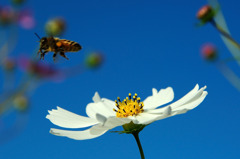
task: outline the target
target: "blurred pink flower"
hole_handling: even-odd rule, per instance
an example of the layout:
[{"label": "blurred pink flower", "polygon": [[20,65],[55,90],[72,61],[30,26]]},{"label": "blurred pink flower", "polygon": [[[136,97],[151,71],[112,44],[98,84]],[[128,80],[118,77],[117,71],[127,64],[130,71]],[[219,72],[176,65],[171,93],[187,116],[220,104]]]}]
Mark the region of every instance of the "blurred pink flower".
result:
[{"label": "blurred pink flower", "polygon": [[11,0],[12,2],[12,4],[17,5],[21,5],[25,3],[27,1],[25,0]]},{"label": "blurred pink flower", "polygon": [[18,21],[20,25],[21,26],[26,29],[32,29],[35,25],[35,20],[31,11],[29,10],[24,10],[20,12],[18,16]]},{"label": "blurred pink flower", "polygon": [[16,63],[15,59],[11,58],[6,58],[5,60],[4,58],[3,65],[5,70],[10,71],[14,70],[16,67]]},{"label": "blurred pink flower", "polygon": [[213,61],[217,59],[217,51],[216,47],[212,44],[208,43],[209,44],[204,44],[201,49],[201,54],[204,59],[211,61]]},{"label": "blurred pink flower", "polygon": [[60,77],[61,74],[60,71],[55,68],[51,65],[44,63],[40,61],[36,61],[26,58],[20,58],[19,62],[19,66],[25,71],[26,71],[32,75],[36,76],[38,78],[46,78],[51,79]]},{"label": "blurred pink flower", "polygon": [[1,7],[0,5],[0,25],[6,26],[12,24],[15,20],[15,14],[16,14],[12,7],[11,6],[7,6]]}]

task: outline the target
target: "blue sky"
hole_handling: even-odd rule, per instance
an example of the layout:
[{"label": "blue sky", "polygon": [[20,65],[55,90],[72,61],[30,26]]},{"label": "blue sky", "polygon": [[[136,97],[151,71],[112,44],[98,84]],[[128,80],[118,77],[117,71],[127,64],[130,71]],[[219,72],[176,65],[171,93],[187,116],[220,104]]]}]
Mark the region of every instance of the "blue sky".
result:
[{"label": "blue sky", "polygon": [[[226,58],[231,56],[218,34],[211,25],[207,25],[199,28],[194,26],[197,22],[195,15],[199,8],[208,2],[186,0],[181,2],[177,0],[165,1],[145,1],[141,0],[135,1],[118,0],[114,1],[106,0],[76,1],[72,0],[64,1],[43,1],[30,1],[26,4],[33,9],[38,25],[32,30],[19,29],[19,42],[12,55],[26,54],[28,56],[35,56],[38,45],[37,40],[33,33],[37,32],[41,37],[45,35],[43,27],[48,19],[58,16],[65,17],[68,27],[62,38],[77,41],[83,46],[83,50],[77,53],[67,54],[69,61],[63,59],[54,64],[51,52],[45,58],[45,63],[52,63],[57,67],[68,67],[76,65],[83,60],[90,51],[99,50],[105,55],[105,61],[101,68],[71,77],[62,82],[43,82],[33,93],[31,97],[31,107],[29,111],[27,124],[22,132],[6,143],[2,144],[0,150],[1,158],[8,159],[22,158],[26,159],[55,158],[103,158],[108,159],[113,158],[140,158],[137,145],[131,135],[121,135],[109,132],[95,139],[80,141],[54,136],[49,133],[50,128],[59,128],[45,118],[48,110],[53,109],[59,106],[77,114],[86,115],[85,110],[86,105],[91,102],[95,91],[99,92],[101,96],[114,100],[119,96],[124,99],[129,93],[137,93],[143,99],[150,95],[153,87],[159,89],[171,86],[174,90],[175,96],[174,101],[182,97],[198,83],[201,86],[207,85],[208,96],[200,106],[185,114],[176,116],[156,122],[146,127],[140,134],[142,144],[146,158],[155,158],[174,159],[178,158],[191,159],[215,158],[222,159],[238,159],[240,143],[239,131],[240,93],[223,76],[212,63],[205,62],[201,57],[199,51],[201,46],[207,42],[212,42],[217,46],[221,58]],[[233,36],[239,41],[239,22],[236,18],[240,13],[238,1],[222,1],[221,2],[223,12]],[[239,67],[232,62],[232,67],[238,72]]]}]

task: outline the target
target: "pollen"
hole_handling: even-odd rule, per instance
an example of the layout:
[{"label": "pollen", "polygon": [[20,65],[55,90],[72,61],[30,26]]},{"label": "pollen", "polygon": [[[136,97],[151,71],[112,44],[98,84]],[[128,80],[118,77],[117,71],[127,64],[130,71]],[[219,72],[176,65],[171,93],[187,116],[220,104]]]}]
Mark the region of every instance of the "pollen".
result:
[{"label": "pollen", "polygon": [[55,44],[59,47],[63,46],[61,45],[63,44],[59,41]]},{"label": "pollen", "polygon": [[120,118],[131,116],[136,116],[144,111],[143,106],[144,106],[143,102],[140,102],[141,98],[136,96],[138,95],[136,94],[132,97],[131,93],[130,92],[128,97],[126,97],[122,102],[118,96],[117,100],[115,100],[115,104],[117,109],[112,109],[116,112],[116,116]]}]

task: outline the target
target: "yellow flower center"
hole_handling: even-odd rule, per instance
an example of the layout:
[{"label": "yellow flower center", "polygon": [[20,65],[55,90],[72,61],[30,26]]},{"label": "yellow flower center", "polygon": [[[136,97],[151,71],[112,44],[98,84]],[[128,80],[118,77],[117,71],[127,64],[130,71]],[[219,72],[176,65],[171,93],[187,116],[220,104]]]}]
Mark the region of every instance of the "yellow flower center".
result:
[{"label": "yellow flower center", "polygon": [[143,102],[140,102],[140,97],[137,97],[137,94],[134,95],[132,99],[131,94],[132,93],[129,93],[129,97],[125,97],[127,98],[122,101],[121,101],[119,97],[117,99],[119,100],[115,100],[116,106],[119,109],[112,109],[116,112],[116,116],[121,118],[122,117],[135,116],[144,111],[143,108],[144,105]]}]

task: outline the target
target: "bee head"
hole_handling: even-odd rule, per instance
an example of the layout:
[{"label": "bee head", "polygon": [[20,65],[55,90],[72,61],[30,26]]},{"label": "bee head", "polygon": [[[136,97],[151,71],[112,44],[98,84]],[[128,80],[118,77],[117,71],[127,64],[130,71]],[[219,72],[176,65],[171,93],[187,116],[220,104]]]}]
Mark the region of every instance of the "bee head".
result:
[{"label": "bee head", "polygon": [[47,40],[47,39],[48,38],[44,37],[40,39],[40,43],[42,44],[46,44]]},{"label": "bee head", "polygon": [[44,37],[40,39],[40,44],[42,49],[47,49],[48,48],[48,44],[47,39],[48,38]]}]

